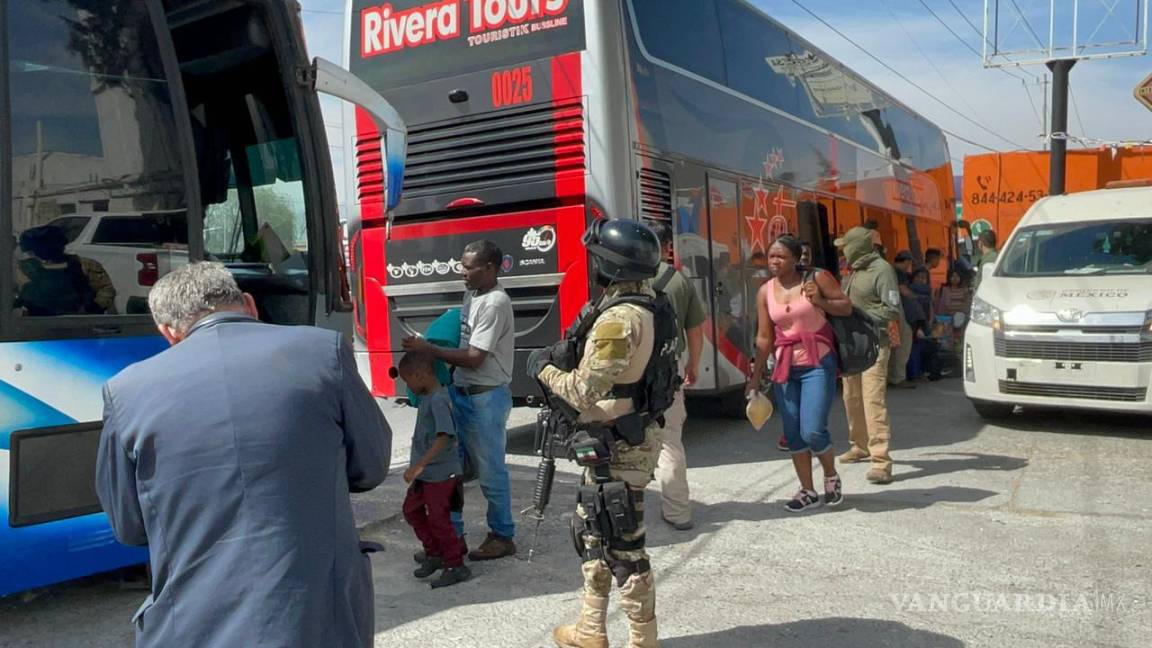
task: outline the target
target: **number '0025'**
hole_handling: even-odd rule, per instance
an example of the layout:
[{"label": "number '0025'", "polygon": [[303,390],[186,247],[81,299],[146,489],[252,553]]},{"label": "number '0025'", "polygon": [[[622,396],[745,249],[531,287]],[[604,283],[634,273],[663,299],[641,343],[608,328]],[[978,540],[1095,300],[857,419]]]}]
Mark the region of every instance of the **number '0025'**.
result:
[{"label": "number '0025'", "polygon": [[510,106],[530,102],[533,97],[532,67],[526,66],[517,68],[495,72],[492,76],[492,101],[495,108]]}]

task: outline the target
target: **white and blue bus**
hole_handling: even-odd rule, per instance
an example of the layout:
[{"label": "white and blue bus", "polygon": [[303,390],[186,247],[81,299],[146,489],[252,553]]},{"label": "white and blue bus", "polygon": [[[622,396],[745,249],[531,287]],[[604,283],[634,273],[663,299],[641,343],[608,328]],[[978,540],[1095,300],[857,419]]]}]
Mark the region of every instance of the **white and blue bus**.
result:
[{"label": "white and blue bus", "polygon": [[[379,121],[378,174],[389,176],[387,204],[396,205],[403,165],[404,128],[388,105],[353,76],[322,60],[307,60],[296,3],[283,0],[0,0],[0,596],[146,561],[146,550],[117,544],[94,492],[95,459],[102,412],[102,384],[119,370],[165,348],[152,326],[147,305],[148,290],[162,274],[191,260],[211,259],[227,263],[269,323],[314,325],[351,331],[351,303],[343,260],[342,236],[318,90],[353,101]],[[158,386],[180,399],[180,375]]]}]

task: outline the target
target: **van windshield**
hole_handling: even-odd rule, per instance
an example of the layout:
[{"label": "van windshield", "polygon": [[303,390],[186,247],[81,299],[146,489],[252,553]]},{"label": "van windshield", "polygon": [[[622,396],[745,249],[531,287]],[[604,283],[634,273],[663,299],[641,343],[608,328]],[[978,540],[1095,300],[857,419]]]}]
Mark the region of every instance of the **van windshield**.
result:
[{"label": "van windshield", "polygon": [[997,271],[998,276],[1014,277],[1134,274],[1152,274],[1152,219],[1127,219],[1111,221],[1094,221],[1026,227],[1017,231]]}]

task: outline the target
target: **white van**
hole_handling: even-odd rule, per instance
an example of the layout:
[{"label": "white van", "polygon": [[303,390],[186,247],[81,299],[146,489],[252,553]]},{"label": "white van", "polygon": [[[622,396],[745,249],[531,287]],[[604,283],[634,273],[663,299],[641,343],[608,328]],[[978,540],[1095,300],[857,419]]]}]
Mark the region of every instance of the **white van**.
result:
[{"label": "white van", "polygon": [[1037,202],[1024,216],[993,267],[985,266],[964,336],[964,392],[982,418],[1000,418],[1011,414],[1015,405],[1152,413],[1152,187],[1152,183],[1139,183],[1145,186],[1116,188],[1046,198]]}]

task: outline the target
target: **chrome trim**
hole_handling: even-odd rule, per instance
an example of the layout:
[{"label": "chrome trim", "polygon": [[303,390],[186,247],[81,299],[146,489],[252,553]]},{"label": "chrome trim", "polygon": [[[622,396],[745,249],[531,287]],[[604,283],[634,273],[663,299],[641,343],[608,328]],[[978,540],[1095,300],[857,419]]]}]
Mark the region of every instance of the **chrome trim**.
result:
[{"label": "chrome trim", "polygon": [[1147,315],[1144,311],[1134,312],[1100,312],[1083,314],[1077,323],[1072,323],[1060,320],[1056,312],[1020,311],[1012,309],[1003,312],[1003,322],[1007,331],[1016,326],[1028,327],[1043,326],[1057,327],[1061,329],[1082,329],[1086,333],[1090,333],[1090,329],[1095,326],[1110,327],[1124,327],[1141,328],[1147,320]]},{"label": "chrome trim", "polygon": [[[391,297],[424,295],[431,294],[461,293],[465,291],[464,283],[461,279],[452,281],[430,282],[416,284],[396,285],[386,285],[382,287],[384,294]],[[499,278],[499,285],[504,288],[518,288],[544,286],[558,286],[562,281],[565,275],[561,273]]]}]

